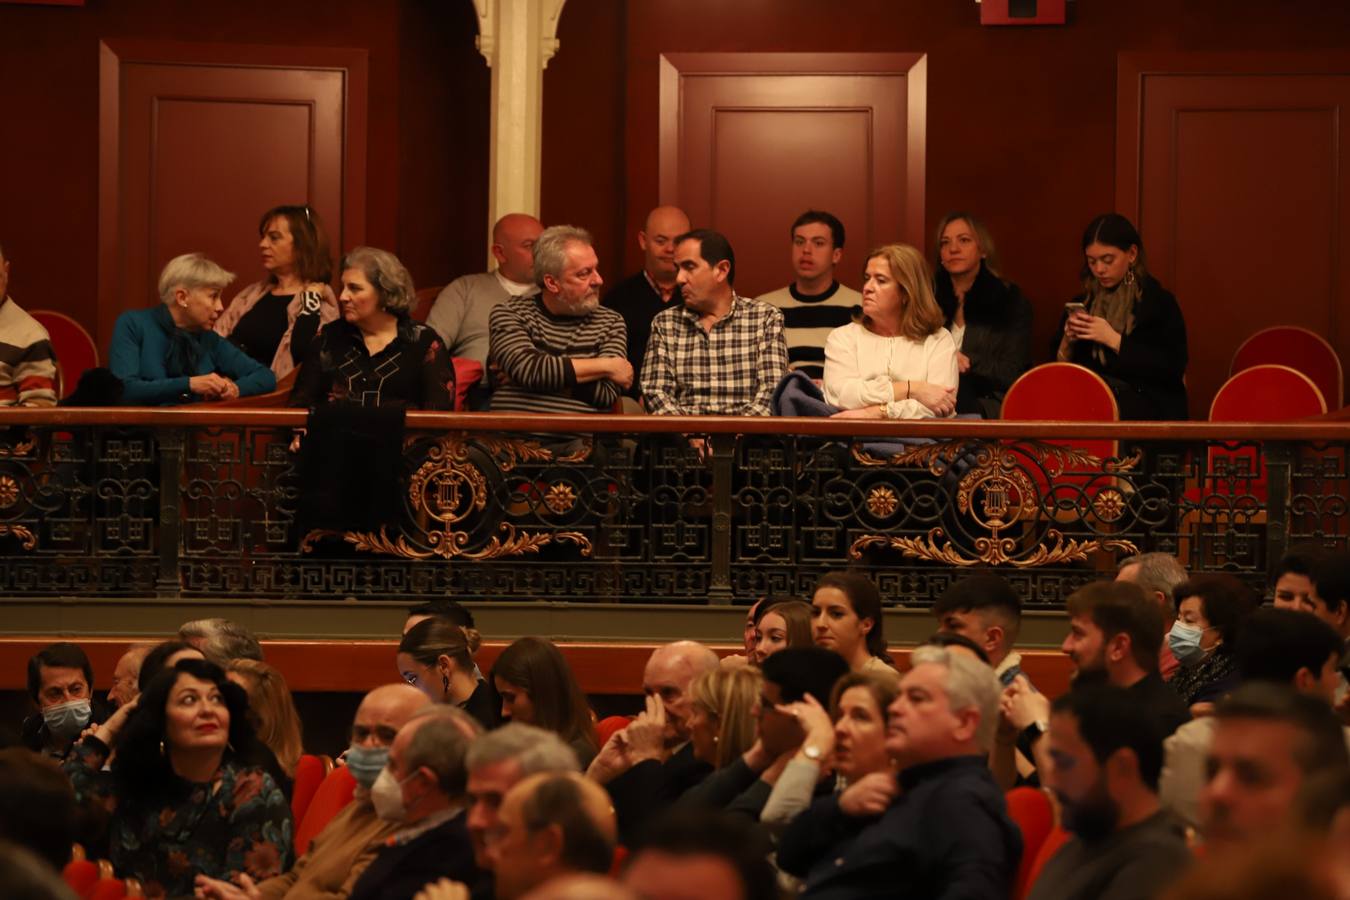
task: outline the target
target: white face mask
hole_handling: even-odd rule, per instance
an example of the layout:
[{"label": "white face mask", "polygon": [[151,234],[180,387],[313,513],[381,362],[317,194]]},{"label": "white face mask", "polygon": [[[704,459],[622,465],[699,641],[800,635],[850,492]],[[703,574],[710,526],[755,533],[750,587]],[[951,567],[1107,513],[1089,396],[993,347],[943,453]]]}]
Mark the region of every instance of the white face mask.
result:
[{"label": "white face mask", "polygon": [[388,767],[382,769],[370,789],[370,800],[379,818],[391,821],[401,822],[406,819],[407,812],[402,793],[402,782],[395,778]]}]

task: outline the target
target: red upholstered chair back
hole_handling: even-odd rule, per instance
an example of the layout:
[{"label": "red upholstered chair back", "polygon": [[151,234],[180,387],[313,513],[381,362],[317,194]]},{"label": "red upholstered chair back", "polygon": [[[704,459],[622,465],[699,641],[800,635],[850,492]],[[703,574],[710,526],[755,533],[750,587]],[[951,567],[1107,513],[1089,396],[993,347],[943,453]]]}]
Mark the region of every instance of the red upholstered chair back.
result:
[{"label": "red upholstered chair back", "polygon": [[1023,841],[1023,855],[1019,866],[1014,896],[1023,896],[1029,888],[1029,879],[1032,867],[1044,842],[1054,827],[1054,810],[1049,798],[1043,790],[1031,787],[1018,787],[1007,793],[1006,798],[1009,816],[1018,825]]},{"label": "red upholstered chair back", "polygon": [[347,766],[339,766],[332,769],[313,795],[303,817],[295,818],[295,849],[298,857],[308,850],[311,840],[352,800],[356,783]]},{"label": "red upholstered chair back", "polygon": [[430,310],[439,294],[444,288],[444,284],[432,287],[426,287],[416,291],[416,302],[411,312],[412,320],[419,322],[425,322]]},{"label": "red upholstered chair back", "polygon": [[61,398],[73,392],[82,374],[87,370],[99,366],[99,353],[94,340],[81,324],[63,313],[45,310],[33,310],[29,313],[48,331],[57,358],[58,378],[58,392]]},{"label": "red upholstered chair back", "polygon": [[86,859],[82,848],[77,848],[75,857],[64,866],[62,873],[63,880],[77,897],[86,898],[91,894],[100,879],[100,872],[99,865],[94,861]]},{"label": "red upholstered chair back", "polygon": [[609,716],[599,721],[596,726],[598,746],[603,747],[613,734],[624,729],[632,722],[634,717],[628,716]]},{"label": "red upholstered chair back", "polygon": [[1045,838],[1032,862],[1030,870],[1027,875],[1023,889],[1014,895],[1018,900],[1022,900],[1029,895],[1046,864],[1073,835],[1060,826],[1054,826]]},{"label": "red upholstered chair back", "polygon": [[[1321,391],[1308,375],[1284,365],[1264,364],[1244,369],[1231,377],[1222,385],[1212,401],[1209,418],[1213,421],[1268,422],[1287,421],[1325,415],[1327,408]],[[1262,457],[1256,447],[1211,447],[1208,453],[1208,472],[1211,476],[1202,493],[1229,495],[1249,495],[1263,501],[1267,496],[1267,478]],[[1225,473],[1231,473],[1231,480],[1225,481]]]},{"label": "red upholstered chair back", "polygon": [[1235,352],[1230,368],[1230,376],[1258,365],[1271,364],[1288,366],[1305,374],[1317,385],[1330,409],[1337,410],[1344,406],[1343,383],[1343,367],[1335,350],[1322,336],[1310,330],[1295,326],[1274,326],[1257,332],[1248,338]]},{"label": "red upholstered chair back", "polygon": [[128,892],[126,884],[120,879],[112,877],[101,878],[89,895],[88,900],[122,900],[133,895]]},{"label": "red upholstered chair back", "polygon": [[[1004,420],[1024,421],[1115,422],[1119,417],[1117,403],[1109,387],[1101,377],[1086,367],[1070,363],[1054,362],[1034,367],[1019,377],[1005,395],[1001,414]],[[1047,443],[1069,448],[1104,460],[1118,455],[1117,442],[1106,439],[1082,439],[1070,441],[1051,441]],[[1064,495],[1071,503],[1084,489],[1095,495],[1093,484],[1099,480],[1087,475],[1056,476],[1053,481],[1064,488]],[[1052,489],[1045,472],[1038,466],[1029,466],[1030,475],[1042,497],[1048,497]]]},{"label": "red upholstered chair back", "polygon": [[293,822],[298,823],[303,819],[319,788],[333,768],[333,763],[330,757],[308,754],[303,754],[297,763],[292,796],[292,806]]}]

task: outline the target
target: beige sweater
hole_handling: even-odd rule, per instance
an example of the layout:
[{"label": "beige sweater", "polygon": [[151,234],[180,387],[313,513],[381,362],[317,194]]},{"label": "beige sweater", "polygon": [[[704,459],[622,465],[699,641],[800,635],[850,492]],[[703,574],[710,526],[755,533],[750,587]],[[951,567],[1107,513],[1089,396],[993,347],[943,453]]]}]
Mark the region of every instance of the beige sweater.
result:
[{"label": "beige sweater", "polygon": [[257,886],[263,900],[333,900],[347,897],[361,875],[390,835],[399,829],[400,823],[379,819],[368,802],[353,800],[313,840],[310,846],[288,873],[266,880]]}]

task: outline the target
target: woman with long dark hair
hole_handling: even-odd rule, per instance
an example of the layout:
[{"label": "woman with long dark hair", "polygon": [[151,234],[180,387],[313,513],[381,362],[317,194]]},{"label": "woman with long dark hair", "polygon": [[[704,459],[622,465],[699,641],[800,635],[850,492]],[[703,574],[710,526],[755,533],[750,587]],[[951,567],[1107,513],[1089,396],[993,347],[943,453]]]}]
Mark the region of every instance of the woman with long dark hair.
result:
[{"label": "woman with long dark hair", "polygon": [[476,676],[474,658],[481,644],[481,636],[475,628],[459,625],[444,617],[434,616],[416,624],[404,634],[398,649],[397,660],[399,670],[404,680],[421,691],[434,702],[455,704],[470,714],[486,729],[495,728],[499,723],[496,700],[487,684]]},{"label": "woman with long dark hair", "polygon": [[[243,872],[258,881],[286,871],[292,860],[292,826],[290,804],[266,767],[271,755],[253,733],[245,690],[227,679],[221,668],[205,660],[183,659],[153,679],[130,714],[116,714],[79,742],[63,766],[82,802],[92,801],[110,811],[108,831],[110,857],[118,876],[142,880],[147,896],[191,896],[196,874],[227,881]],[[102,769],[112,753],[110,772]]]},{"label": "woman with long dark hair", "polygon": [[533,725],[555,732],[576,752],[583,771],[598,752],[597,736],[587,700],[567,662],[554,644],[542,637],[523,637],[509,645],[497,659],[491,671],[491,677],[501,701],[502,719]]},{"label": "woman with long dark hair", "polygon": [[821,577],[812,598],[814,630],[813,634],[816,645],[835,651],[843,657],[852,671],[868,671],[893,668],[883,631],[882,598],[875,584],[865,576],[851,572],[831,572]]},{"label": "woman with long dark hair", "polygon": [[1132,223],[1122,215],[1111,213],[1096,217],[1083,232],[1082,247],[1085,261],[1082,273],[1084,292],[1067,306],[1057,337],[1057,360],[1077,363],[1095,371],[1106,381],[1115,395],[1121,420],[1178,420],[1188,418],[1187,394],[1184,379],[1188,358],[1186,326],[1176,298],[1147,272],[1142,239]]},{"label": "woman with long dark hair", "polygon": [[1015,285],[1000,276],[994,243],[986,227],[969,212],[951,212],[940,221],[937,231],[935,270],[935,297],[957,348],[957,362],[960,375],[956,406],[957,413],[973,413],[989,419],[999,418],[1003,396],[1016,378],[1031,365],[1032,307]]}]

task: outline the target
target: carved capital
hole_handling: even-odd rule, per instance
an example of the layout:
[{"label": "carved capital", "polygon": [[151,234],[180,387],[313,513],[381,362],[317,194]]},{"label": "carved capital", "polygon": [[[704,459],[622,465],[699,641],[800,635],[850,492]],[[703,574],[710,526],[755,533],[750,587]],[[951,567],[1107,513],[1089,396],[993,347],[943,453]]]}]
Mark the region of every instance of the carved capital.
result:
[{"label": "carved capital", "polygon": [[556,34],[565,0],[473,0],[477,19],[479,33],[474,43],[490,67],[494,66],[499,46],[499,26],[501,18],[501,6],[508,3],[518,7],[517,11],[533,16],[539,27],[532,38],[537,41],[540,67],[544,68],[560,47]]}]

